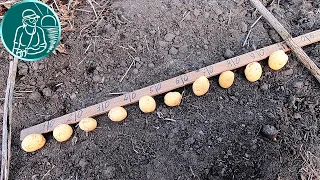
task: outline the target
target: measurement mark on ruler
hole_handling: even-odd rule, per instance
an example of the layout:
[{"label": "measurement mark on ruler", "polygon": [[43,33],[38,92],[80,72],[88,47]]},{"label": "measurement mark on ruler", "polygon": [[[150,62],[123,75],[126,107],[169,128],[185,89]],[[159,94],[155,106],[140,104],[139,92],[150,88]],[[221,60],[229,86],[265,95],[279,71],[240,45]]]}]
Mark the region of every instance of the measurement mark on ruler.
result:
[{"label": "measurement mark on ruler", "polygon": [[96,108],[97,112],[102,112],[106,111],[110,104],[110,102],[109,101],[105,101],[105,102],[100,103],[96,105]]},{"label": "measurement mark on ruler", "polygon": [[[40,133],[38,134],[46,133],[52,131],[54,127],[60,124],[73,124],[80,121],[83,118],[95,116],[107,112],[111,107],[118,106],[124,106],[138,101],[138,97],[141,97],[147,95],[152,95],[152,96],[173,90],[174,89],[184,86],[193,82],[201,75],[207,76],[211,77],[211,76],[219,74],[227,70],[232,70],[253,62],[261,60],[265,58],[278,49],[282,49],[288,52],[289,48],[283,42],[275,44],[232,58],[200,69],[192,72],[175,77],[169,80],[164,81],[138,90],[94,105],[54,119],[42,123],[22,130],[20,135],[20,139],[23,140],[23,138],[32,133]],[[318,30],[313,32],[296,37],[294,41],[300,45],[298,46],[305,46],[310,44],[314,42],[320,41],[320,30]]]},{"label": "measurement mark on ruler", "polygon": [[236,58],[232,58],[226,61],[228,65],[229,68],[232,68],[237,66],[238,65],[239,65],[241,59],[239,58],[241,57],[234,57]]},{"label": "measurement mark on ruler", "polygon": [[155,92],[158,93],[160,92],[162,84],[161,86],[161,83],[157,83],[157,84],[152,85],[149,87],[149,91],[151,94]]},{"label": "measurement mark on ruler", "polygon": [[126,101],[133,102],[131,101],[135,100],[136,96],[136,93],[134,92],[130,93],[128,93],[124,95],[124,101]]},{"label": "measurement mark on ruler", "polygon": [[212,68],[212,64],[211,66],[207,66],[206,68],[208,75],[211,75],[214,71],[213,66]]},{"label": "measurement mark on ruler", "polygon": [[189,78],[188,75],[184,74],[185,75],[181,75],[176,78],[176,85],[180,84],[182,81],[183,86],[187,81],[188,83]]},{"label": "measurement mark on ruler", "polygon": [[66,122],[70,123],[69,122],[75,121],[74,122],[81,118],[83,113],[83,110],[82,109],[75,112],[71,113],[70,113],[66,121]]}]

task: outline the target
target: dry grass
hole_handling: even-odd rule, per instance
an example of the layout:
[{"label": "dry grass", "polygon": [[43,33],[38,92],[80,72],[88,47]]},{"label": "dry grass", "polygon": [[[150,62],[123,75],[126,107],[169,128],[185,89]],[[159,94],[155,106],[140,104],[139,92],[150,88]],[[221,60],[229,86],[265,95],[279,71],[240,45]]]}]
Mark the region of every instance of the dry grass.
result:
[{"label": "dry grass", "polygon": [[300,154],[305,163],[302,164],[302,168],[300,170],[301,175],[300,175],[302,180],[319,180],[320,178],[320,158],[315,155],[309,151],[306,151],[302,150],[302,146],[300,149]]}]

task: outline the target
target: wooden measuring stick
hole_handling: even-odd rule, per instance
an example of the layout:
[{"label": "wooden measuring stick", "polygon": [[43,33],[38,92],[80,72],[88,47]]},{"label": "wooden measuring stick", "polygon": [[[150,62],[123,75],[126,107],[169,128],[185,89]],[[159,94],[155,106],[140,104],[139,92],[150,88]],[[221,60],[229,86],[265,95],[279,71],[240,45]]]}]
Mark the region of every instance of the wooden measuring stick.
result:
[{"label": "wooden measuring stick", "polygon": [[[41,134],[53,131],[54,128],[60,124],[73,124],[78,122],[82,119],[88,117],[92,117],[103,114],[109,111],[112,107],[123,106],[131,104],[138,102],[140,98],[147,95],[151,96],[155,96],[181,87],[185,86],[194,82],[198,77],[203,76],[210,77],[215,76],[225,71],[229,70],[233,70],[246,65],[252,62],[259,61],[267,58],[273,52],[280,49],[287,51],[291,50],[283,43],[277,43],[242,55],[213,64],[195,71],[190,72],[164,81],[120,96],[114,98],[85,108],[48,121],[42,123],[22,130],[20,136],[21,140],[28,135],[33,133],[37,133]],[[300,46],[304,46],[320,41],[320,29],[300,36],[293,39]]]},{"label": "wooden measuring stick", "polygon": [[13,94],[15,83],[16,74],[17,70],[18,60],[17,58],[14,58],[14,60],[10,62],[9,68],[9,72],[7,82],[6,92],[4,106],[3,120],[2,137],[2,151],[1,172],[1,180],[8,180],[9,178],[10,161],[11,157],[11,131],[12,111],[12,106]]},{"label": "wooden measuring stick", "polygon": [[298,58],[312,74],[318,81],[320,84],[320,70],[317,66],[304,51],[293,39],[291,35],[289,33],[283,26],[267,9],[260,1],[261,0],[251,0],[252,3],[258,10],[262,15],[272,26],[279,34],[282,37],[286,43],[296,55]]}]

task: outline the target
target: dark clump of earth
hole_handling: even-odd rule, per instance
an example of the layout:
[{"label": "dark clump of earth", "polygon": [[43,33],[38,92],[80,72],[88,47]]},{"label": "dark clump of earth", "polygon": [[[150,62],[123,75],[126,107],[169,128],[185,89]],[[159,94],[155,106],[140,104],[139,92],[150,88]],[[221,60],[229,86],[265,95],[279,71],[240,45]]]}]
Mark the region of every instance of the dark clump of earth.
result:
[{"label": "dark clump of earth", "polygon": [[[10,175],[11,179],[40,179],[45,175],[44,179],[154,179],[158,180],[173,179],[181,180],[202,179],[206,180],[227,179],[317,179],[314,173],[320,170],[315,157],[320,157],[320,133],[319,129],[320,107],[320,85],[307,69],[300,63],[293,53],[289,52],[289,61],[285,67],[278,71],[274,71],[269,68],[266,61],[260,61],[263,68],[263,76],[259,81],[252,83],[247,81],[242,68],[234,70],[235,82],[230,89],[221,89],[218,84],[218,77],[210,78],[211,88],[205,96],[197,97],[193,94],[191,85],[176,90],[183,93],[182,103],[179,107],[169,108],[163,103],[163,94],[155,97],[157,104],[156,113],[142,114],[136,104],[127,106],[128,116],[123,122],[117,123],[111,122],[106,115],[95,117],[98,121],[98,128],[87,135],[73,124],[74,133],[72,139],[60,144],[52,137],[52,133],[44,134],[47,142],[44,148],[32,153],[26,153],[20,147],[19,135],[21,130],[46,121],[114,97],[110,93],[129,92],[223,60],[255,50],[281,41],[280,37],[262,17],[253,28],[245,46],[243,44],[251,26],[260,15],[247,0],[229,0],[225,1],[211,0],[114,0],[110,1],[98,0],[93,5],[97,13],[98,18],[86,0],[77,5],[72,23],[74,30],[63,32],[61,42],[66,48],[67,54],[56,53],[38,62],[19,62],[13,105],[14,117],[12,124],[12,153]],[[283,1],[276,1],[272,5],[272,12],[294,37],[316,30],[320,28],[320,3],[316,1],[293,0]],[[10,57],[2,45],[0,51],[0,98],[4,97]],[[315,43],[303,49],[320,68],[320,43]],[[277,142],[265,137],[261,131],[264,125],[271,125],[277,132]],[[135,62],[124,78],[125,74],[134,59]],[[270,6],[271,1],[263,0],[264,4]],[[176,121],[165,121],[166,117]],[[0,108],[4,102],[0,99]],[[158,118],[160,112],[164,117]],[[28,93],[18,91],[33,91]]]}]

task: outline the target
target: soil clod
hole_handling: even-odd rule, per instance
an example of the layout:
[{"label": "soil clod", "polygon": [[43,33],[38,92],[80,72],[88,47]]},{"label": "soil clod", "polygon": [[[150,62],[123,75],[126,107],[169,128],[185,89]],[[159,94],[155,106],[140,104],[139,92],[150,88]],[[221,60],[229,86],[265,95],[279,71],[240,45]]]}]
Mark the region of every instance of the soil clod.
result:
[{"label": "soil clod", "polygon": [[263,135],[268,138],[272,140],[273,141],[277,141],[277,136],[279,132],[279,130],[277,130],[274,126],[270,125],[264,125],[262,128],[262,132],[261,130],[262,135]]}]

